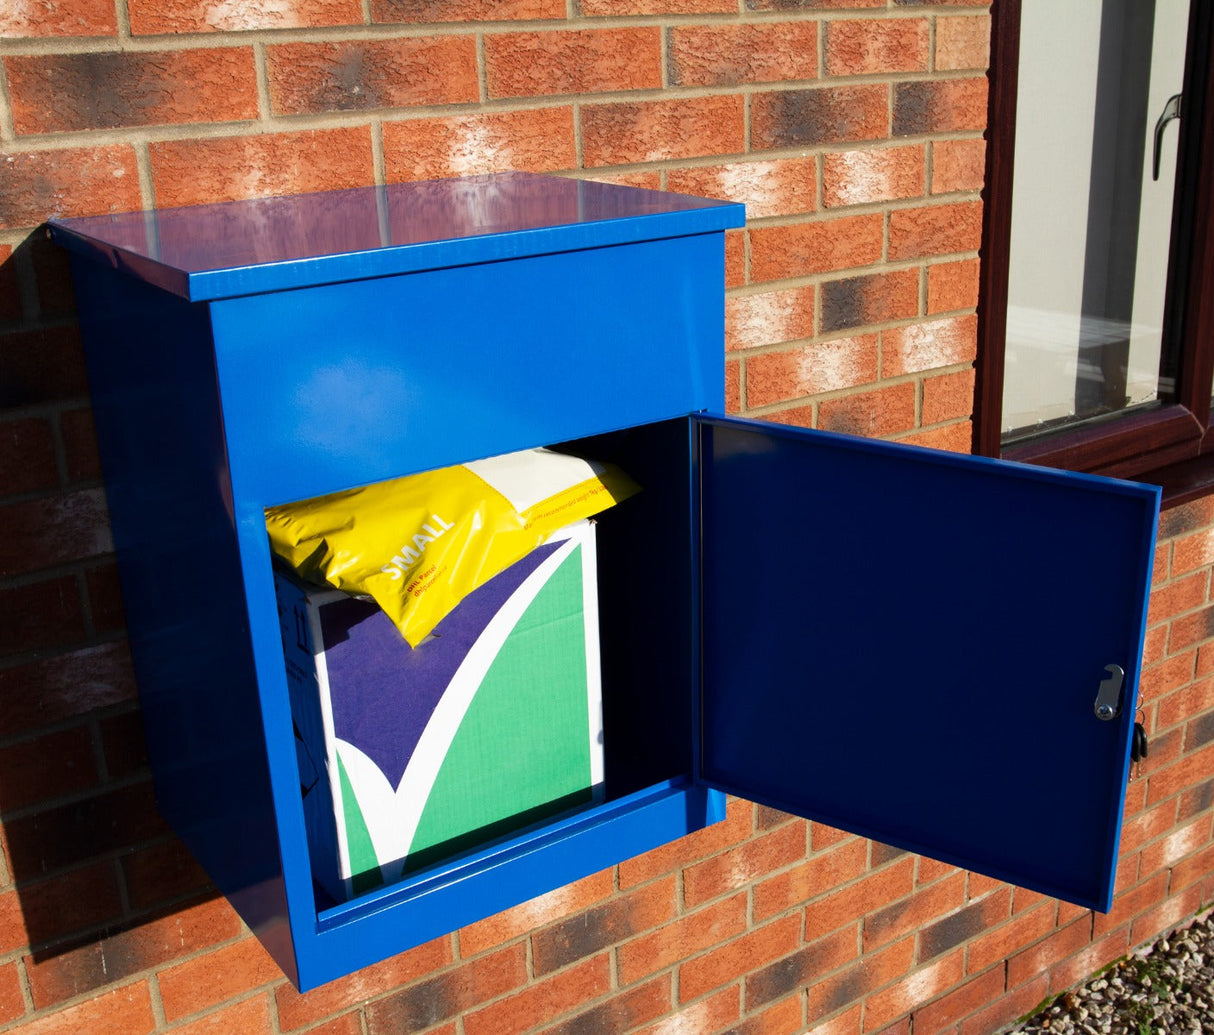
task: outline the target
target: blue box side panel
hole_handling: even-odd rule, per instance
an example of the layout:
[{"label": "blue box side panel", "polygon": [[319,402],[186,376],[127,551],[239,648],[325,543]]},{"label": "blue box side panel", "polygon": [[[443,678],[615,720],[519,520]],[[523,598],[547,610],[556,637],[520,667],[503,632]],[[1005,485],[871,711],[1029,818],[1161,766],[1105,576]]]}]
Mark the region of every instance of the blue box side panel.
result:
[{"label": "blue box side panel", "polygon": [[719,233],[304,289],[278,296],[240,298],[214,303],[213,310],[236,497],[265,507],[399,475],[722,406],[723,248]]},{"label": "blue box side panel", "polygon": [[206,306],[189,304],[90,262],[73,259],[73,270],[129,634],[159,806],[163,815],[287,972],[295,975],[258,695],[249,646],[247,614],[235,538],[224,437]]}]

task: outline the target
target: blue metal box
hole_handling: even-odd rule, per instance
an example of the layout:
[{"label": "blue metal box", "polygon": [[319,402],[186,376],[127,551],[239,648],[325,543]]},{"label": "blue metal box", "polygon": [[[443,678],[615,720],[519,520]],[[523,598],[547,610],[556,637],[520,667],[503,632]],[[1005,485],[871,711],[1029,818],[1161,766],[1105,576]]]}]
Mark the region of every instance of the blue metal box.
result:
[{"label": "blue metal box", "polygon": [[[299,988],[312,987],[720,819],[729,791],[1100,909],[1110,904],[1159,500],[1154,488],[723,417],[723,231],[744,221],[738,205],[568,179],[514,174],[54,222],[51,236],[70,249],[141,700],[161,810]],[[529,447],[571,443],[632,473],[645,491],[598,522],[606,800],[342,904],[312,883],[263,508],[395,476]],[[1114,671],[1123,673],[1112,718],[1098,719],[1093,704]]]}]

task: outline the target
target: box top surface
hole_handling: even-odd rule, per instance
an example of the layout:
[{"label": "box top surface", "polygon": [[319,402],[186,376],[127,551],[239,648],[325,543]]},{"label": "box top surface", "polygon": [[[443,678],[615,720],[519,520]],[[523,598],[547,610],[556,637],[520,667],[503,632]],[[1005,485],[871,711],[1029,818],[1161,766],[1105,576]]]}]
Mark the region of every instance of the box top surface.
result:
[{"label": "box top surface", "polygon": [[744,224],[743,205],[604,183],[526,173],[499,174],[50,221],[51,237],[59,244],[194,302],[453,266],[718,231]]}]

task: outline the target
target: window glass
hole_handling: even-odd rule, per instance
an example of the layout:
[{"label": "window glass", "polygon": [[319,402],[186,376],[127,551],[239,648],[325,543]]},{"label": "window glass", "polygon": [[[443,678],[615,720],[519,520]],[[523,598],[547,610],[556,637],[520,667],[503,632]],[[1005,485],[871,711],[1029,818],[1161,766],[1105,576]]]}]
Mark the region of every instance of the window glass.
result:
[{"label": "window glass", "polygon": [[1188,21],[1188,0],[1112,0],[1059,3],[1055,0],[1022,0],[1002,425],[1004,442],[1019,440],[1041,431],[1170,398],[1172,384],[1160,377],[1163,311],[1167,279],[1178,128],[1168,116],[1179,108]]}]

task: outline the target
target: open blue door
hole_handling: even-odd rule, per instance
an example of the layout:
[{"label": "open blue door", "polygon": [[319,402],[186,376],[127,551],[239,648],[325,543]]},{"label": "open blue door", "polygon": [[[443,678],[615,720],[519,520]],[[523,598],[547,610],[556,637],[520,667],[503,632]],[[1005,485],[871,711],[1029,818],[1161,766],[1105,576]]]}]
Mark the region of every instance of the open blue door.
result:
[{"label": "open blue door", "polygon": [[[1107,910],[1111,902],[1159,505],[1157,488],[824,433],[720,418],[698,420],[702,513],[702,779],[717,788],[1092,908]],[[1097,717],[1097,697],[1120,708],[1112,719]],[[1116,669],[1125,673],[1118,696]]]}]

